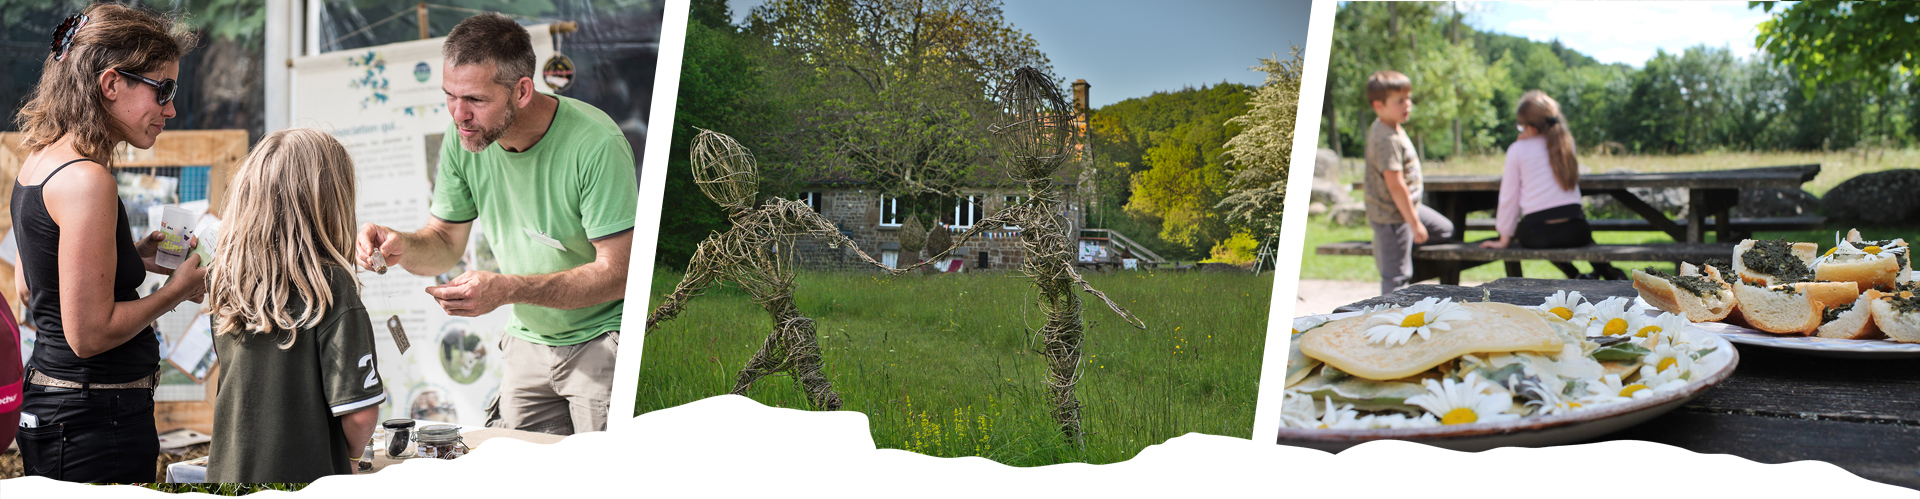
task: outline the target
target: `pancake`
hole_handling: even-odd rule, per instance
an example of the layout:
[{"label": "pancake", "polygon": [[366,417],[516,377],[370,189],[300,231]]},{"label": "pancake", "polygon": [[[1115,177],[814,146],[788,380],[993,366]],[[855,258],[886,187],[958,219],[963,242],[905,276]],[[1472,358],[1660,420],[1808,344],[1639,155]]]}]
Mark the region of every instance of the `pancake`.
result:
[{"label": "pancake", "polygon": [[1303,333],[1298,340],[1302,353],[1352,375],[1375,380],[1394,380],[1414,375],[1466,354],[1529,351],[1553,355],[1561,353],[1565,342],[1542,315],[1530,309],[1508,304],[1484,302],[1461,304],[1472,316],[1471,320],[1453,322],[1451,331],[1435,331],[1430,340],[1415,336],[1404,344],[1370,343],[1364,338],[1368,320],[1376,313],[1336,321]]}]

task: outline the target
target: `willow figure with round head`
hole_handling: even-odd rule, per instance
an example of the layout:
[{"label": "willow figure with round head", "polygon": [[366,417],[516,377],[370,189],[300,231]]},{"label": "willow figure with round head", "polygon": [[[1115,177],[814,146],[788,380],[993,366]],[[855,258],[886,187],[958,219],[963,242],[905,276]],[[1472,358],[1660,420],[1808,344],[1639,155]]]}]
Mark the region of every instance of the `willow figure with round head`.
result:
[{"label": "willow figure with round head", "polygon": [[824,374],[814,321],[800,313],[794,302],[795,275],[793,243],[802,236],[823,240],[831,247],[844,246],[861,260],[890,273],[900,273],[868,256],[830,222],[802,202],[776,198],[757,204],[758,178],[752,153],[725,134],[704,130],[693,141],[691,152],[693,175],[701,191],[729,211],[731,229],[713,234],[699,244],[682,281],[646,321],[649,334],[656,330],[656,324],[673,319],[691,298],[721,279],[735,283],[754,297],[771,314],[773,331],[739,374],[730,393],[743,394],[760,378],[776,372],[788,372],[817,409],[835,410],[843,403]]},{"label": "willow figure with round head", "polygon": [[1084,327],[1081,299],[1074,291],[1075,286],[1101,300],[1132,326],[1145,329],[1144,323],[1090,285],[1074,269],[1075,250],[1060,193],[1052,181],[1062,166],[1076,157],[1074,118],[1055,83],[1041,71],[1029,67],[1017,70],[1000,95],[1002,117],[989,131],[998,139],[1009,162],[1009,177],[1027,185],[1029,198],[977,223],[954,242],[954,248],[991,227],[1018,226],[1027,257],[1024,269],[1041,291],[1040,303],[1048,319],[1041,332],[1044,352],[1049,360],[1048,386],[1054,405],[1052,415],[1067,440],[1080,442],[1079,404],[1073,393],[1079,379]]}]

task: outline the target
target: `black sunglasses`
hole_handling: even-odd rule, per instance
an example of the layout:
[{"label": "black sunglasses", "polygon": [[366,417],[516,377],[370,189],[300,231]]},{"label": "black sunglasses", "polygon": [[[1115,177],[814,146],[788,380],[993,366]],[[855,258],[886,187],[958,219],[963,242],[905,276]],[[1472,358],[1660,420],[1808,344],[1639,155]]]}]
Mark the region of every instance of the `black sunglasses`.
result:
[{"label": "black sunglasses", "polygon": [[160,81],[156,81],[134,73],[122,70],[116,68],[112,70],[121,75],[135,79],[143,83],[153,86],[157,89],[157,104],[161,105],[165,105],[174,99],[176,94],[178,85],[175,79],[168,79]]}]

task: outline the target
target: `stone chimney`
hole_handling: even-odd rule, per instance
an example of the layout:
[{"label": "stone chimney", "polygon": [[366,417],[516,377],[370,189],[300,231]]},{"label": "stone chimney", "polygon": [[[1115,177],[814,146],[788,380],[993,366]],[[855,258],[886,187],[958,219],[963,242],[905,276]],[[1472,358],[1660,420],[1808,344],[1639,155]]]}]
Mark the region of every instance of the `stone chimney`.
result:
[{"label": "stone chimney", "polygon": [[1076,141],[1076,148],[1083,152],[1084,157],[1089,128],[1090,104],[1089,90],[1091,85],[1084,79],[1078,79],[1072,84],[1074,119],[1075,130],[1079,140]]}]

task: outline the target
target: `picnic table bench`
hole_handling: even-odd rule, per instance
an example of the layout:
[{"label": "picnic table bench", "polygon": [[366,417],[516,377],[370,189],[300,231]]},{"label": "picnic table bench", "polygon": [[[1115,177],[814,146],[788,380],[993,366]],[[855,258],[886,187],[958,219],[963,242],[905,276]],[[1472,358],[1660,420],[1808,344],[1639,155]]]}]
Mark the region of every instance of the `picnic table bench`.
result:
[{"label": "picnic table bench", "polygon": [[[1521,260],[1543,260],[1559,262],[1594,261],[1690,262],[1699,263],[1711,258],[1730,259],[1735,243],[1684,243],[1629,245],[1593,245],[1579,248],[1537,249],[1510,247],[1506,249],[1488,249],[1479,247],[1479,242],[1433,244],[1417,246],[1411,251],[1414,269],[1409,283],[1438,278],[1442,284],[1458,285],[1462,271],[1496,261],[1505,261],[1507,277],[1523,277],[1520,265]],[[1317,255],[1372,256],[1372,244],[1369,240],[1323,244],[1315,249]]]},{"label": "picnic table bench", "polygon": [[[1740,189],[1795,188],[1816,177],[1821,168],[1819,164],[1688,172],[1599,174],[1582,175],[1579,184],[1583,194],[1607,194],[1642,217],[1638,220],[1589,219],[1594,230],[1621,231],[1656,230],[1669,234],[1677,242],[1629,245],[1595,245],[1578,248],[1550,249],[1481,249],[1476,242],[1417,246],[1412,253],[1414,271],[1410,283],[1437,278],[1444,284],[1458,284],[1460,271],[1495,261],[1505,261],[1508,277],[1522,277],[1520,260],[1544,260],[1560,262],[1591,261],[1701,262],[1709,258],[1731,258],[1733,244],[1757,231],[1817,230],[1825,226],[1825,217],[1816,216],[1731,218],[1731,211],[1738,203]],[[1467,230],[1493,230],[1493,219],[1467,219],[1469,212],[1498,209],[1500,175],[1439,175],[1425,177],[1425,203],[1450,219],[1459,234]],[[1687,216],[1676,221],[1629,190],[1635,188],[1680,188],[1688,190]],[[1319,255],[1372,256],[1371,243],[1361,241],[1325,244],[1314,250]],[[1705,243],[1710,217],[1720,243]]]},{"label": "picnic table bench", "polygon": [[[1733,375],[1674,411],[1596,440],[1645,440],[1676,446],[1698,453],[1728,454],[1767,464],[1814,460],[1830,463],[1866,479],[1911,488],[1920,488],[1920,373],[1910,360],[1873,360],[1812,357],[1760,347],[1736,344],[1741,359]],[[1597,302],[1613,296],[1632,298],[1638,295],[1625,281],[1588,281],[1505,278],[1476,287],[1419,285],[1338,308],[1337,312],[1356,311],[1365,306],[1384,302],[1403,307],[1429,296],[1476,302],[1486,300],[1533,307],[1558,290],[1580,291],[1588,301]]]}]

